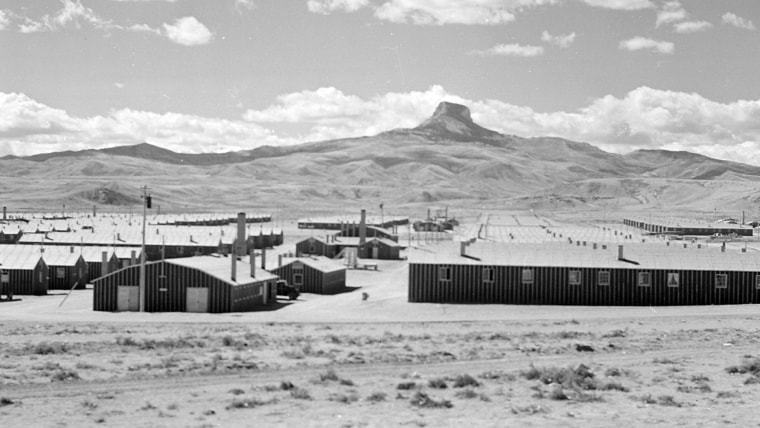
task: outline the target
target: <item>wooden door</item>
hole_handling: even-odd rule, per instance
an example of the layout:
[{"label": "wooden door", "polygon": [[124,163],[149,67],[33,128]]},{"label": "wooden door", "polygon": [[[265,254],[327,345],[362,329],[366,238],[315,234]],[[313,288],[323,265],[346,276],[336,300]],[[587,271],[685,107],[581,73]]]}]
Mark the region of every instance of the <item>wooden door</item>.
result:
[{"label": "wooden door", "polygon": [[209,308],[208,300],[209,290],[207,287],[198,288],[200,287],[186,288],[186,312],[208,312]]},{"label": "wooden door", "polygon": [[118,286],[117,293],[117,311],[139,311],[139,286]]}]

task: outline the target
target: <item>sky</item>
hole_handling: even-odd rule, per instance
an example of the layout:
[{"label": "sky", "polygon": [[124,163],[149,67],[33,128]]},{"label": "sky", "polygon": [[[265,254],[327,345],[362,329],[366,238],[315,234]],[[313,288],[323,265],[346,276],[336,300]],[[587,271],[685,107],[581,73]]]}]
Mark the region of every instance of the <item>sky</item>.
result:
[{"label": "sky", "polygon": [[146,142],[180,152],[217,152],[370,135],[396,128],[414,127],[430,115],[441,100],[467,104],[476,123],[503,133],[525,137],[552,136],[590,143],[617,154],[639,149],[683,150],[760,166],[760,0],[95,0],[0,0],[0,156],[95,148]]}]

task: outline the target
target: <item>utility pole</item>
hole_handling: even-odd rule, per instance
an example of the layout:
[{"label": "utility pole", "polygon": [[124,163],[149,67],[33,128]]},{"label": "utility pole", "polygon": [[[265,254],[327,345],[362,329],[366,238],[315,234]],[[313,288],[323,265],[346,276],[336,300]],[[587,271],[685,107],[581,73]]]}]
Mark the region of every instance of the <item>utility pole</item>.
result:
[{"label": "utility pole", "polygon": [[151,202],[151,197],[147,194],[148,186],[143,186],[143,192],[142,196],[143,202],[143,213],[141,255],[139,278],[139,312],[145,312],[146,272],[145,273],[146,253],[146,244],[145,246],[146,231],[147,209],[150,208]]}]

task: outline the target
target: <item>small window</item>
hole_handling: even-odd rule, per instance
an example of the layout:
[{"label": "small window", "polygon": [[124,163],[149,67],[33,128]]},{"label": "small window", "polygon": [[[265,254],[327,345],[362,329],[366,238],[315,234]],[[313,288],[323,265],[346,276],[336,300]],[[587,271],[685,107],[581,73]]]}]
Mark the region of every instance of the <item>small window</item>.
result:
[{"label": "small window", "polygon": [[728,283],[727,278],[727,274],[716,274],[715,283],[716,281],[716,288],[724,289],[727,288]]},{"label": "small window", "polygon": [[760,275],[756,275],[755,282],[756,289],[760,289]]},{"label": "small window", "polygon": [[609,286],[610,284],[610,272],[608,271],[599,271],[598,274],[598,280],[599,286]]},{"label": "small window", "polygon": [[679,273],[675,273],[671,272],[672,273],[668,273],[668,279],[667,286],[673,288],[678,288],[680,284],[680,277]]},{"label": "small window", "polygon": [[57,267],[59,268],[56,268],[56,278],[60,279],[65,278],[65,268],[61,267]]},{"label": "small window", "polygon": [[650,273],[648,272],[639,272],[638,275],[638,286],[647,287],[651,286],[651,282]]},{"label": "small window", "polygon": [[444,267],[440,267],[439,270],[439,280],[442,281],[450,281],[451,279],[451,268],[446,266]]},{"label": "small window", "polygon": [[301,274],[294,274],[293,281],[294,281],[294,285],[303,285],[303,275]]},{"label": "small window", "polygon": [[483,282],[488,283],[493,283],[494,281],[494,272],[493,268],[491,268],[485,267],[487,268],[483,268]]},{"label": "small window", "polygon": [[316,252],[316,245],[313,243],[311,243],[309,251],[311,254],[315,254]]},{"label": "small window", "polygon": [[533,270],[532,268],[524,268],[526,269],[522,269],[522,283],[525,284],[533,284],[534,281]]},{"label": "small window", "polygon": [[580,270],[571,270],[570,269],[568,278],[569,280],[569,284],[572,285],[580,285],[581,283],[581,274]]}]

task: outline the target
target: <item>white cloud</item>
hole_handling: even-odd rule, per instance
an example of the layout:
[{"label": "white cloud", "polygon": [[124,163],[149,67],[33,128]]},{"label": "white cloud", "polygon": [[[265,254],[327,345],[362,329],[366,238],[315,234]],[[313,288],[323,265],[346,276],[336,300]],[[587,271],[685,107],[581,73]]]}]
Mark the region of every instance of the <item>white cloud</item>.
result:
[{"label": "white cloud", "polygon": [[544,51],[543,47],[530,45],[522,45],[511,43],[513,44],[498,44],[485,50],[480,50],[472,51],[471,54],[482,56],[513,56],[530,57],[542,55]]},{"label": "white cloud", "polygon": [[704,21],[686,21],[674,24],[674,30],[678,33],[692,33],[706,30],[714,26],[710,22]]},{"label": "white cloud", "polygon": [[35,153],[62,150],[108,147],[145,141],[180,152],[209,152],[248,149],[267,144],[275,145],[292,144],[293,140],[279,138],[267,129],[247,121],[204,117],[175,113],[160,114],[129,109],[114,110],[104,116],[75,117],[62,110],[53,108],[34,100],[23,94],[0,92],[0,156],[8,154],[26,155]]},{"label": "white cloud", "polygon": [[308,0],[307,5],[308,10],[314,13],[323,14],[328,14],[335,11],[354,12],[369,4],[369,0]]},{"label": "white cloud", "polygon": [[674,45],[672,42],[660,41],[655,40],[638,36],[627,40],[621,41],[619,45],[620,49],[630,50],[628,51],[648,50],[664,54],[672,54],[674,51]]},{"label": "white cloud", "polygon": [[10,24],[11,20],[11,12],[9,11],[0,9],[0,30],[2,30],[7,29]]},{"label": "white cloud", "polygon": [[650,8],[654,8],[656,6],[649,0],[581,0],[586,4],[591,6],[619,10],[638,10]]},{"label": "white cloud", "polygon": [[187,46],[205,45],[209,43],[213,36],[207,27],[194,17],[190,16],[177,19],[173,24],[164,23],[163,25],[166,37],[176,43]]},{"label": "white cloud", "polygon": [[658,27],[663,24],[668,24],[678,22],[686,19],[688,15],[686,11],[678,1],[669,1],[664,4],[662,9],[658,11],[657,15],[656,26]]},{"label": "white cloud", "polygon": [[547,31],[543,31],[541,38],[542,41],[549,43],[553,43],[562,48],[566,48],[570,46],[574,41],[577,33],[573,32],[565,35],[552,35]]},{"label": "white cloud", "polygon": [[757,28],[754,25],[751,20],[745,19],[734,14],[729,12],[722,16],[722,23],[732,25],[738,28],[753,31]]}]

